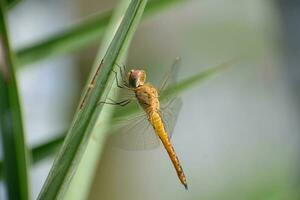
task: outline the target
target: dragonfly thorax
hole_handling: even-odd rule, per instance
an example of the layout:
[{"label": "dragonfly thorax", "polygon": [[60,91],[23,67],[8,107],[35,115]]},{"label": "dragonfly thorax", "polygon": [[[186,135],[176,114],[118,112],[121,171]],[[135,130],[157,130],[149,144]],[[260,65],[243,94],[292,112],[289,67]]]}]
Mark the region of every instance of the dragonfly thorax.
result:
[{"label": "dragonfly thorax", "polygon": [[158,94],[156,88],[151,85],[152,84],[146,83],[145,84],[134,89],[136,98],[137,98],[139,103],[142,107],[147,113],[155,112],[159,111],[159,107],[160,107],[158,98]]},{"label": "dragonfly thorax", "polygon": [[136,88],[140,86],[144,85],[146,78],[146,74],[144,70],[140,70],[132,69],[128,74],[128,83],[131,88]]}]

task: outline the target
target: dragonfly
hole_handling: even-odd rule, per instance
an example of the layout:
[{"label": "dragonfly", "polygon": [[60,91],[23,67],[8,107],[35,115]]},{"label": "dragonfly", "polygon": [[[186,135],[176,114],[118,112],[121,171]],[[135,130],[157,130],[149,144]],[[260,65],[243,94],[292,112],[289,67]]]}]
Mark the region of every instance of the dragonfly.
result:
[{"label": "dragonfly", "polygon": [[[168,98],[164,101],[159,101],[160,94],[176,83],[180,58],[176,58],[165,77],[159,89],[146,81],[146,72],[141,69],[133,69],[129,70],[124,66],[117,65],[119,68],[119,74],[117,71],[113,71],[115,74],[117,88],[123,92],[119,91],[120,97],[118,101],[110,99],[110,102],[101,102],[104,103],[114,105],[118,105],[124,107],[136,99],[142,112],[142,116],[133,117],[132,119],[126,119],[120,124],[116,134],[112,134],[110,141],[113,145],[129,150],[152,149],[160,145],[159,139],[160,140],[168,154],[171,161],[177,173],[178,178],[187,191],[188,187],[185,175],[182,167],[173,147],[170,141],[180,108],[182,103],[180,98],[176,96]],[[127,97],[121,101],[123,97]]]}]

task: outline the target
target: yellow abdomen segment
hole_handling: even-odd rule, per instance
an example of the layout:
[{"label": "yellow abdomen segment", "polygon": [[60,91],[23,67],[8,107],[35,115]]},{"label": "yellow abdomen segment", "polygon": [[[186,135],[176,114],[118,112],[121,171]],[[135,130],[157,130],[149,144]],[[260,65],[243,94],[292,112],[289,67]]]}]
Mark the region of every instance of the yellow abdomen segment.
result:
[{"label": "yellow abdomen segment", "polygon": [[164,125],[160,116],[158,112],[152,112],[154,113],[149,113],[149,120],[153,127],[156,133],[159,137],[163,144],[173,164],[177,173],[178,177],[183,185],[187,190],[187,185],[186,178],[178,158],[170,141],[170,139],[168,135],[165,130]]}]

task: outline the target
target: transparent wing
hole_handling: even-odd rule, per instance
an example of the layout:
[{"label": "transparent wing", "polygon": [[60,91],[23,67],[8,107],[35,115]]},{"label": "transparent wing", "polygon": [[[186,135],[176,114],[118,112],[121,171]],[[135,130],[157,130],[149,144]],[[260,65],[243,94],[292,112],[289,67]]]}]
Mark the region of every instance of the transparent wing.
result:
[{"label": "transparent wing", "polygon": [[[182,99],[176,96],[171,96],[161,101],[161,116],[165,126],[165,128],[170,138],[172,137],[173,132],[178,116],[180,110],[182,106]],[[159,91],[160,94],[171,86],[175,85],[177,82],[178,73],[180,64],[181,64],[181,60],[178,56],[173,62],[173,63],[164,78],[161,84]]]},{"label": "transparent wing", "polygon": [[[153,129],[151,125],[148,121],[145,114],[141,112],[133,117],[120,118],[113,124],[116,124],[108,141],[110,145],[119,147],[126,150],[142,150],[151,149],[155,148],[159,146],[159,142],[158,138]],[[113,92],[114,100],[110,99],[112,103],[117,102],[124,102],[127,100],[136,100],[134,92],[125,88],[124,89],[116,87],[117,88],[113,88]],[[123,83],[126,81],[124,76],[127,74],[127,70],[121,66],[119,66],[119,71],[118,73],[122,76],[117,76],[119,83]],[[122,109],[121,107],[118,107],[117,110]]]},{"label": "transparent wing", "polygon": [[182,60],[178,57],[176,57],[172,64],[170,68],[167,72],[159,88],[159,93],[160,93],[165,90],[170,86],[175,84],[177,81],[178,74],[179,68],[181,61]]},{"label": "transparent wing", "polygon": [[[110,145],[119,147],[126,150],[141,150],[152,149],[158,147],[160,143],[158,137],[154,131],[145,114],[140,114],[135,117],[128,118],[124,119],[124,118],[117,121],[113,132],[110,137],[108,141]],[[175,96],[165,99],[161,104],[161,108],[160,113],[167,132],[171,138],[173,131],[175,125],[177,120],[178,114],[182,105],[181,99]],[[180,60],[179,58],[176,58],[168,72],[164,78],[159,89],[159,93],[163,91],[172,85],[176,83]],[[134,97],[134,93],[131,91],[126,91],[126,90],[117,88],[119,93],[118,100]]]},{"label": "transparent wing", "polygon": [[173,134],[173,133],[175,125],[176,125],[177,119],[182,106],[182,102],[181,98],[175,97],[174,97],[168,101],[165,101],[163,105],[161,107],[161,116],[165,126],[166,131],[168,134],[171,139]]},{"label": "transparent wing", "polygon": [[153,149],[159,146],[159,140],[153,128],[147,119],[146,115],[140,115],[127,119],[121,119],[114,123],[117,124],[114,129],[108,141],[110,145],[118,147],[127,150],[146,150]]}]

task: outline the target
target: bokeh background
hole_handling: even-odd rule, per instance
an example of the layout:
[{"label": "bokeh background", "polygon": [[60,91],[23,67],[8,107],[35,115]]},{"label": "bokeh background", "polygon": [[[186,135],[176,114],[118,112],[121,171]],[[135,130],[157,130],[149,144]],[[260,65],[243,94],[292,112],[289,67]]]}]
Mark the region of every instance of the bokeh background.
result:
[{"label": "bokeh background", "polygon": [[[190,0],[170,7],[143,20],[132,42],[127,65],[146,69],[152,82],[159,81],[176,56],[182,57],[179,79],[184,79],[200,71],[226,61],[242,53],[248,56],[238,64],[211,78],[183,94],[183,106],[179,116],[172,141],[185,172],[190,189],[186,192],[179,182],[167,155],[163,148],[147,151],[126,151],[106,146],[98,165],[89,196],[90,200],[103,199],[111,200],[118,199],[196,199],[228,199],[232,200],[257,199],[267,200],[292,199],[299,199],[299,141],[300,119],[299,98],[300,70],[299,66],[300,2],[289,0],[282,1],[268,0]],[[99,38],[99,43],[95,43],[87,48],[65,56],[51,58],[28,65],[19,69],[18,74],[27,141],[30,146],[39,144],[64,132],[70,124],[90,69],[101,41]],[[75,24],[86,17],[114,8],[119,1],[75,0],[48,1],[24,0],[9,12],[9,27],[13,49],[17,49],[45,38]],[[30,172],[33,198],[37,196],[48,173],[54,158],[50,157],[33,166]],[[1,197],[5,196],[3,187],[1,187]]]}]

